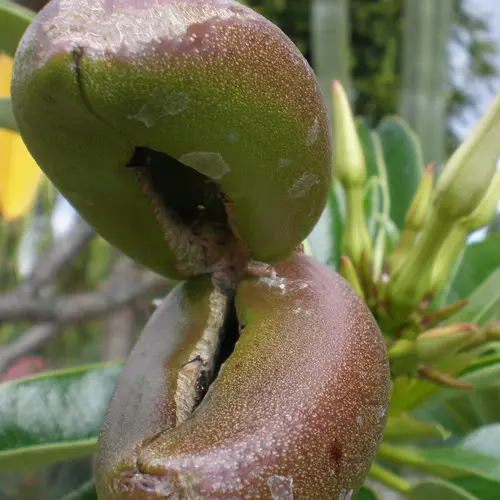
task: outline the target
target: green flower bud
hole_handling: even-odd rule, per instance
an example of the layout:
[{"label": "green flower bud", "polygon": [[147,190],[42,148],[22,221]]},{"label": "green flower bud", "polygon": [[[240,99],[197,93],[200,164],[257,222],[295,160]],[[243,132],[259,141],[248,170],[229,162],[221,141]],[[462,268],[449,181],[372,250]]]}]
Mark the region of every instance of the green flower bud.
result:
[{"label": "green flower bud", "polygon": [[470,340],[475,334],[476,326],[468,323],[459,323],[443,327],[439,327],[425,332],[417,336],[415,343],[418,357],[422,362],[431,363],[441,360],[455,353],[461,348],[467,345]]},{"label": "green flower bud", "polygon": [[345,92],[340,82],[334,81],[332,85],[333,113],[334,141],[334,169],[335,175],[342,185],[345,191],[346,201],[346,220],[342,243],[342,253],[350,257],[357,266],[363,254],[365,261],[370,262],[372,253],[371,242],[366,225],[364,213],[364,193],[366,177],[366,168],[363,150],[357,131],[354,118]]},{"label": "green flower bud", "polygon": [[488,188],[483,198],[475,210],[466,217],[458,221],[458,224],[462,227],[469,233],[478,229],[488,224],[495,215],[500,195],[500,161],[498,167]]},{"label": "green flower bud", "polygon": [[428,217],[430,212],[434,180],[435,170],[433,163],[429,163],[424,170],[419,186],[405,217],[405,229],[415,231],[420,231],[423,227]]},{"label": "green flower bud", "polygon": [[405,218],[405,225],[395,249],[388,258],[388,263],[392,272],[395,272],[399,266],[403,263],[406,257],[415,244],[419,232],[423,227],[429,215],[432,196],[435,169],[433,163],[430,163],[425,169],[419,186]]},{"label": "green flower bud", "polygon": [[451,157],[437,183],[435,193],[435,206],[441,215],[448,218],[455,219],[467,216],[476,208],[483,198],[490,184],[495,171],[497,158],[500,154],[500,142],[498,138],[500,134],[500,93],[498,93],[487,111],[480,119],[472,132],[465,140]]},{"label": "green flower bud", "polygon": [[364,185],[366,178],[366,167],[364,155],[361,143],[358,136],[354,116],[344,89],[339,81],[334,81],[332,86],[333,108],[334,148],[334,163],[335,175],[341,182],[345,188]]},{"label": "green flower bud", "polygon": [[466,247],[468,235],[472,232],[489,223],[495,214],[500,194],[500,169],[498,169],[495,174],[491,183],[482,200],[473,212],[455,223],[448,237],[439,251],[437,258],[432,271],[432,280],[431,288],[434,294],[441,289],[447,282],[449,278],[451,269],[458,255]]}]

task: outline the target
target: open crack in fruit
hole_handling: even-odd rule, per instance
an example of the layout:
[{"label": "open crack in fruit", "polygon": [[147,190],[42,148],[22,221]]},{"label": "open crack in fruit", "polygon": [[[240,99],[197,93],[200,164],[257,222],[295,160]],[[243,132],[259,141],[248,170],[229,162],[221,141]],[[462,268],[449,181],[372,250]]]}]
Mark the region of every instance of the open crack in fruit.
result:
[{"label": "open crack in fruit", "polygon": [[383,340],[367,307],[343,279],[333,271],[303,255],[297,254],[276,264],[275,275],[267,277],[247,277],[239,282],[234,300],[220,293],[206,277],[195,278],[175,288],[152,317],[135,347],[121,376],[102,430],[97,467],[100,499],[211,498],[329,499],[348,498],[359,488],[377,450],[385,425],[389,393],[389,369]]},{"label": "open crack in fruit", "polygon": [[39,13],[22,40],[16,56],[11,91],[15,116],[27,148],[51,180],[87,221],[115,246],[157,272],[177,279],[217,271],[249,257],[266,260],[283,257],[305,238],[318,219],[326,203],[331,171],[331,146],[326,109],[313,72],[297,48],[276,26],[250,9],[228,0],[53,0]]},{"label": "open crack in fruit", "polygon": [[366,305],[337,273],[294,250],[313,228],[325,206],[330,183],[332,153],[326,109],[313,72],[296,47],[277,27],[250,9],[230,0],[52,0],[29,27],[16,54],[11,95],[18,126],[31,154],[60,191],[104,238],[149,268],[175,279],[187,279],[170,293],[144,329],[120,377],[101,432],[96,467],[99,500],[230,498],[295,499],[350,499],[360,487],[381,441],[389,399],[389,368],[383,339]]}]

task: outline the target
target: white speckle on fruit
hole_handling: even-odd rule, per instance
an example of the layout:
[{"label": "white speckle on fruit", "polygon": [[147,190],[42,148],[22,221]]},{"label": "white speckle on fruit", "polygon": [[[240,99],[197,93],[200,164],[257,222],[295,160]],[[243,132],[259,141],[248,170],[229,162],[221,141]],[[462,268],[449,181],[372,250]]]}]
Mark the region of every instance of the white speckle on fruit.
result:
[{"label": "white speckle on fruit", "polygon": [[350,490],[349,491],[343,488],[343,489],[340,490],[338,500],[351,500],[353,494],[353,490],[352,489]]},{"label": "white speckle on fruit", "polygon": [[229,165],[225,162],[221,154],[216,152],[201,152],[192,152],[182,155],[179,159],[180,162],[190,167],[208,177],[212,179],[220,179],[231,170],[230,169]]},{"label": "white speckle on fruit", "polygon": [[158,112],[155,107],[150,105],[146,104],[141,107],[137,113],[132,115],[128,115],[127,118],[131,120],[136,120],[144,124],[147,128],[151,128],[156,122],[157,114]]},{"label": "white speckle on fruit", "polygon": [[306,138],[306,145],[309,147],[313,146],[316,141],[318,137],[319,131],[319,122],[317,117],[315,117],[312,124],[308,131]]},{"label": "white speckle on fruit", "polygon": [[202,9],[195,3],[191,6],[184,3],[168,3],[146,8],[138,8],[133,5],[124,5],[118,9],[110,9],[106,0],[89,0],[78,3],[71,0],[61,0],[58,4],[58,16],[42,24],[45,32],[54,44],[69,42],[75,47],[82,47],[91,55],[102,55],[110,52],[115,54],[124,49],[136,51],[154,41],[160,42],[163,38],[180,44],[186,41],[194,41],[190,32],[191,27],[215,20],[221,21],[234,20],[257,20],[259,15],[249,9],[232,8],[222,5],[216,5]]},{"label": "white speckle on fruit", "polygon": [[291,163],[291,161],[289,159],[285,158],[279,158],[277,161],[277,166],[278,168],[282,168],[290,165]]},{"label": "white speckle on fruit", "polygon": [[238,131],[234,130],[227,134],[227,139],[231,142],[237,142],[239,139],[239,135]]},{"label": "white speckle on fruit", "polygon": [[182,92],[172,92],[171,94],[166,96],[167,97],[162,98],[162,109],[165,115],[176,115],[180,113],[186,109],[189,105],[189,97],[186,93]]},{"label": "white speckle on fruit", "polygon": [[267,479],[267,483],[271,493],[273,500],[293,500],[293,478],[284,476],[276,475],[272,475]]},{"label": "white speckle on fruit", "polygon": [[291,188],[289,192],[291,198],[299,198],[305,196],[309,190],[312,186],[319,183],[320,181],[319,177],[315,174],[311,172],[304,172],[294,183]]},{"label": "white speckle on fruit", "polygon": [[386,408],[384,406],[380,405],[378,406],[379,416],[380,418],[384,418],[386,414]]},{"label": "white speckle on fruit", "polygon": [[361,426],[363,423],[363,417],[360,415],[359,414],[356,418],[356,420],[357,424]]},{"label": "white speckle on fruit", "polygon": [[187,108],[189,104],[189,96],[183,92],[174,92],[161,98],[161,104],[156,103],[148,104],[144,104],[135,114],[126,116],[128,119],[135,120],[142,122],[146,127],[150,128],[155,125],[156,121],[163,116],[173,116],[179,114]]}]

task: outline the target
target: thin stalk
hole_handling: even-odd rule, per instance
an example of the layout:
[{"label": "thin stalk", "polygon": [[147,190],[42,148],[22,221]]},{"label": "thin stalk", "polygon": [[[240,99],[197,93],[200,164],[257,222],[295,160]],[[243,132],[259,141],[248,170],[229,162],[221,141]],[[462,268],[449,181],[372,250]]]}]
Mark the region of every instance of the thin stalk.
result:
[{"label": "thin stalk", "polygon": [[370,469],[369,473],[369,477],[387,486],[392,489],[401,493],[405,493],[412,488],[413,484],[402,477],[383,467],[377,464],[378,463],[373,463]]}]

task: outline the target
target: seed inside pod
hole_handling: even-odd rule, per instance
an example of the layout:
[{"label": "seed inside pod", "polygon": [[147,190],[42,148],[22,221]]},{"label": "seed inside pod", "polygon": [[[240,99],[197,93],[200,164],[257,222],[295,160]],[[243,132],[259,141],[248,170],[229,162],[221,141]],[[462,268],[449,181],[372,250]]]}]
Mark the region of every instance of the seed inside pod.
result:
[{"label": "seed inside pod", "polygon": [[223,192],[217,181],[204,175],[166,154],[154,151],[148,148],[138,147],[127,164],[133,171],[145,194],[152,204],[156,216],[162,228],[167,243],[177,258],[177,269],[186,276],[210,273],[219,273],[229,276],[235,275],[242,270],[251,252],[233,232],[228,215],[232,203]]}]

